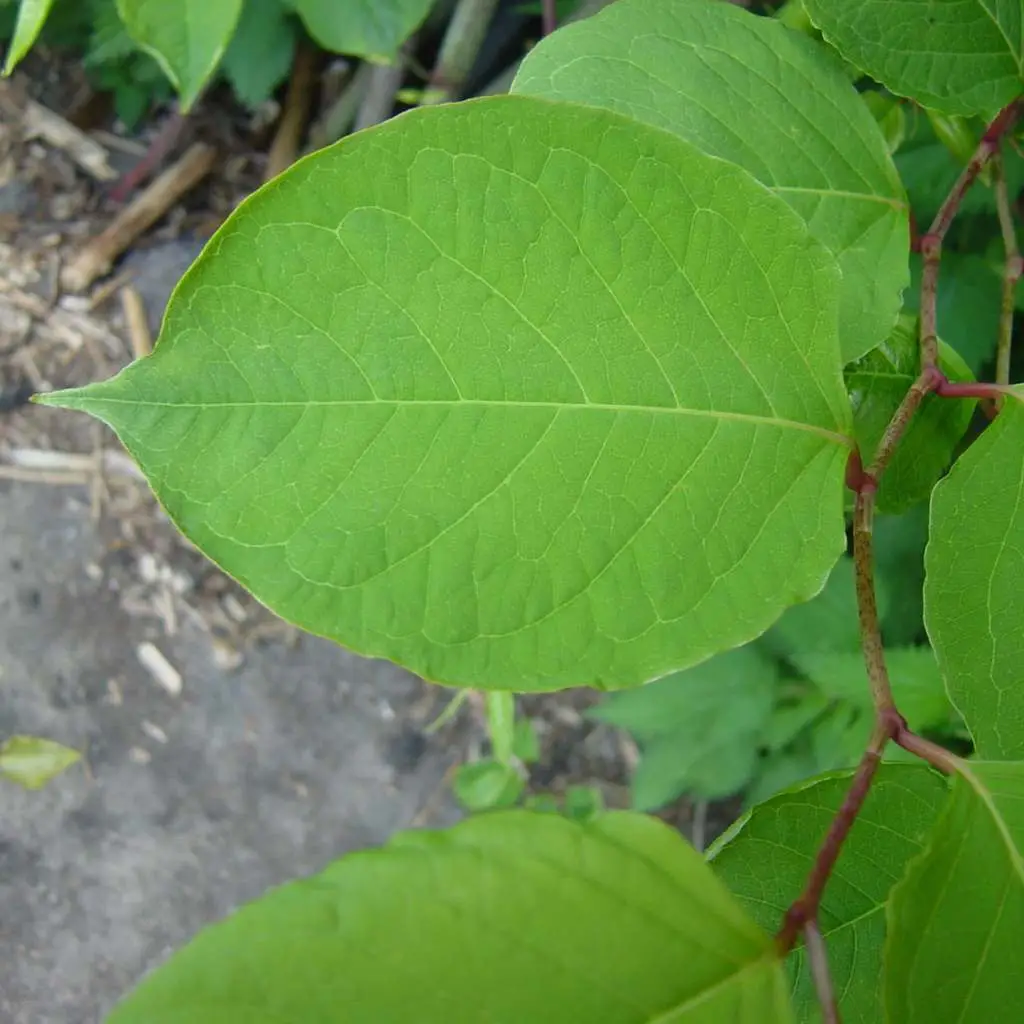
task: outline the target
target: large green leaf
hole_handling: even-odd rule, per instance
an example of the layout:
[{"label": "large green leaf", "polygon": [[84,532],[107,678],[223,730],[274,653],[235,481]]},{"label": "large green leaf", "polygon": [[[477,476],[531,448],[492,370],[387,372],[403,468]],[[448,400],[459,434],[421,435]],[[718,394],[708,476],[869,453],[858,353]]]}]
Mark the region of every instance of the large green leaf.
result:
[{"label": "large green leaf", "polygon": [[889,931],[885,954],[885,997],[889,1020],[907,1024],[985,1024],[1013,1020],[1024,1002],[1024,973],[1021,969],[1021,937],[1024,933],[1024,763],[972,762],[955,784],[953,795],[930,839],[926,852],[912,864],[905,879],[893,891],[888,910]]},{"label": "large green leaf", "polygon": [[280,888],[201,935],[143,983],[112,1015],[107,1024],[267,1024],[372,1021],[376,1024],[477,1024],[564,1024],[568,1021],[639,1024],[656,1020],[684,1024],[781,1024],[791,1020],[783,972],[770,939],[745,915],[698,855],[678,834],[656,820],[625,813],[607,813],[584,825],[556,815],[501,811],[470,820],[445,833],[413,832],[397,836],[384,849],[348,855],[315,878]]},{"label": "large green leaf", "polygon": [[54,0],[20,0],[13,36],[10,41],[3,70],[5,76],[10,75],[18,64],[29,51],[39,35],[53,6]]},{"label": "large green leaf", "polygon": [[108,382],[46,399],[95,414],[115,428],[186,535],[283,617],[367,654],[386,656],[442,683],[525,691],[583,684],[612,688],[641,683],[753,638],[787,606],[815,594],[844,545],[842,486],[850,416],[835,337],[836,267],[791,210],[738,168],[703,155],[678,138],[605,111],[520,97],[502,97],[414,112],[311,156],[236,210],[177,289],[156,352]]},{"label": "large green leaf", "polygon": [[894,92],[946,113],[991,117],[1021,92],[1022,60],[1024,56],[1024,14],[1020,0],[834,0],[804,0],[805,9],[828,41],[848,60]]},{"label": "large green leaf", "polygon": [[880,129],[837,62],[822,47],[773,20],[754,16],[732,5],[711,0],[621,0],[595,16],[564,28],[530,51],[513,85],[513,91],[607,107],[678,134],[703,150],[740,165],[788,202],[839,260],[843,275],[840,310],[840,340],[845,361],[856,359],[885,338],[899,311],[900,293],[907,282],[908,234],[905,196]]},{"label": "large green leaf", "polygon": [[641,743],[642,757],[631,779],[632,805],[641,811],[660,808],[688,791],[703,799],[718,799],[740,790],[748,781],[757,761],[759,741],[772,710],[778,679],[777,663],[753,644],[724,653],[696,667],[636,689],[613,695],[590,713],[592,717],[629,730]]},{"label": "large green leaf", "polygon": [[313,39],[329,51],[376,59],[388,59],[394,56],[400,46],[425,18],[434,0],[330,0],[288,0],[300,16]]},{"label": "large green leaf", "polygon": [[[846,1024],[878,1024],[883,1019],[881,983],[882,949],[886,929],[885,912],[891,889],[901,876],[908,861],[918,854],[946,793],[944,780],[923,766],[886,764],[879,768],[871,792],[841,852],[823,898],[819,920],[827,942],[831,972]],[[847,792],[852,772],[845,772],[815,780],[757,806],[720,839],[709,853],[715,870],[753,917],[766,929],[777,929],[788,906],[801,894],[821,840]],[[795,951],[789,963],[794,1003],[799,1021],[819,1021],[813,984],[805,969],[802,950]]]},{"label": "large green leaf", "polygon": [[[926,397],[906,430],[880,483],[877,498],[879,511],[898,514],[927,499],[936,481],[952,460],[954,451],[967,429],[974,410],[973,401],[952,402],[931,394]],[[902,314],[888,340],[845,369],[844,374],[854,410],[855,432],[865,463],[870,463],[889,423],[920,372],[920,355],[917,317]],[[973,380],[969,369],[954,349],[941,344],[939,358],[940,368],[951,381]]]},{"label": "large green leaf", "polygon": [[953,702],[960,710],[982,759],[1024,759],[1024,586],[1024,407],[1019,396],[1007,398],[1003,412],[952,468],[948,476],[936,486],[931,503],[930,539],[926,552],[925,623]]},{"label": "large green leaf", "polygon": [[889,596],[887,607],[881,614],[882,637],[887,645],[901,646],[921,643],[925,637],[923,618],[924,555],[928,526],[928,506],[918,505],[902,516],[877,515],[874,525],[873,549],[875,564],[876,586]]},{"label": "large green leaf", "polygon": [[117,8],[128,32],[138,45],[154,56],[178,90],[182,110],[187,111],[215,70],[230,41],[242,11],[243,0],[117,0]]}]

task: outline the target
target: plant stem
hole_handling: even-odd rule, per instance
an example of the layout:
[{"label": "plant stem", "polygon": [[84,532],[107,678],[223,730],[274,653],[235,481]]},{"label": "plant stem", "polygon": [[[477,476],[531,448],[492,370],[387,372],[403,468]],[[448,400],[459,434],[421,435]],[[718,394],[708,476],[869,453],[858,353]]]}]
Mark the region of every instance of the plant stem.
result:
[{"label": "plant stem", "polygon": [[1013,128],[1021,113],[1022,100],[1018,98],[1002,109],[986,130],[975,152],[962,172],[939,210],[928,231],[920,239],[920,249],[923,260],[920,308],[920,335],[922,371],[937,367],[938,358],[937,309],[937,288],[943,240],[968,190],[999,148],[1002,138]]},{"label": "plant stem", "polygon": [[542,0],[542,31],[544,36],[549,35],[555,31],[557,27],[557,0]]},{"label": "plant stem", "polygon": [[936,394],[945,398],[971,398],[983,401],[987,400],[998,401],[1005,395],[1012,392],[1010,386],[983,382],[953,382],[943,379],[934,389]]},{"label": "plant stem", "polygon": [[958,766],[961,762],[959,758],[943,747],[916,734],[904,727],[897,731],[893,739],[902,748],[924,760],[938,770],[946,774],[952,774],[958,771]]},{"label": "plant stem", "polygon": [[447,102],[456,96],[470,73],[498,5],[498,0],[459,0],[441,44],[437,60],[423,95],[422,104],[427,105]]},{"label": "plant stem", "polygon": [[822,1024],[840,1024],[840,1016],[830,973],[825,942],[818,925],[816,921],[809,921],[806,925],[804,931],[808,962],[822,1012]]},{"label": "plant stem", "polygon": [[890,461],[903,434],[926,396],[937,390],[947,381],[935,365],[924,368],[919,376],[911,386],[886,428],[876,450],[873,461],[866,472],[876,483]]},{"label": "plant stem", "polygon": [[783,956],[792,949],[798,935],[808,924],[816,922],[822,894],[850,830],[866,798],[886,744],[902,724],[898,715],[891,713],[879,717],[866,750],[859,763],[842,805],[836,813],[820,846],[803,892],[787,911],[780,929],[776,936],[776,943]]},{"label": "plant stem", "polygon": [[996,374],[997,384],[1007,385],[1009,381],[1012,334],[1016,287],[1022,272],[1022,263],[1010,204],[1002,154],[997,152],[992,159],[994,189],[997,209],[1004,246],[1005,258],[1002,287],[1002,294],[997,353]]}]

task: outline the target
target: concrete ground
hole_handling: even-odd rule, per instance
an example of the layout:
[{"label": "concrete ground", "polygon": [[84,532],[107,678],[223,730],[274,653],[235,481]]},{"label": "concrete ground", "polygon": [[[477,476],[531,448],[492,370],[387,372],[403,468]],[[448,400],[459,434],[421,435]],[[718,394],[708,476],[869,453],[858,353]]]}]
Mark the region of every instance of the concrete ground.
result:
[{"label": "concrete ground", "polygon": [[295,652],[276,642],[250,655],[238,673],[226,674],[214,665],[208,639],[186,623],[178,635],[158,642],[185,677],[180,698],[162,691],[135,658],[135,644],[147,634],[144,621],[126,615],[108,584],[86,570],[99,542],[76,490],[0,481],[0,734],[37,733],[86,751],[86,765],[74,767],[42,791],[30,793],[0,782],[0,1020],[5,1024],[95,1024],[122,993],[194,932],[275,884],[316,870],[345,851],[383,841],[431,808],[430,825],[452,819],[441,779],[453,756],[424,740],[415,723],[435,709],[419,682],[387,664],[362,660],[324,642],[305,637]]}]

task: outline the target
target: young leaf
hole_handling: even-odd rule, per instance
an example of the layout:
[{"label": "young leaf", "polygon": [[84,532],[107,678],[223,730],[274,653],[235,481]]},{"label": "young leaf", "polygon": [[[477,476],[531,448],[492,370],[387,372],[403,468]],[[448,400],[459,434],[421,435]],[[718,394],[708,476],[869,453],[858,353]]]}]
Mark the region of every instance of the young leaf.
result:
[{"label": "young leaf", "polygon": [[11,736],[0,747],[0,777],[16,783],[27,789],[39,789],[80,759],[80,753],[48,739],[29,736]]},{"label": "young leaf", "polygon": [[515,767],[494,759],[486,759],[461,765],[454,776],[453,791],[456,798],[463,807],[472,812],[479,812],[513,806],[522,794],[525,784]]},{"label": "young leaf", "polygon": [[3,70],[4,76],[9,76],[31,48],[40,34],[55,0],[20,0],[13,36],[10,41]]},{"label": "young leaf", "polygon": [[205,932],[148,977],[112,1014],[107,1024],[144,1024],[171,1019],[193,1023],[300,1021],[304,1024],[335,1024],[339,1020],[464,1024],[485,1019],[493,1024],[560,1024],[567,1021],[636,1024],[652,1021],[783,1024],[792,1020],[782,969],[770,940],[738,907],[701,858],[678,834],[656,820],[614,811],[582,824],[561,816],[515,811],[483,815],[446,832],[412,832],[398,836],[382,849],[349,855],[315,878],[281,887]]},{"label": "young leaf", "polygon": [[182,112],[189,109],[215,70],[230,41],[241,14],[243,0],[117,0],[117,8],[128,32],[138,45],[154,56],[178,90]]},{"label": "young leaf", "polygon": [[237,28],[224,54],[221,69],[238,98],[249,107],[255,108],[271,97],[277,87],[287,78],[293,61],[296,41],[295,21],[288,17],[282,0],[246,0]]},{"label": "young leaf", "polygon": [[432,680],[486,689],[549,690],[579,683],[615,689],[659,677],[761,634],[786,606],[815,594],[845,544],[841,503],[850,411],[841,379],[835,321],[838,270],[791,210],[739,169],[704,155],[674,136],[602,110],[517,96],[413,111],[303,160],[233,213],[175,292],[156,352],[105,383],[45,397],[45,402],[90,412],[114,426],[183,533],[283,617],[364,653],[387,657]]},{"label": "young leaf", "polygon": [[[936,481],[952,460],[954,451],[968,427],[975,405],[973,401],[953,402],[930,394],[924,401],[907,428],[879,486],[877,500],[879,510],[885,513],[898,514],[927,499]],[[902,314],[887,341],[847,368],[844,374],[854,411],[855,432],[865,463],[869,463],[889,423],[920,371],[920,356],[917,317]],[[940,368],[951,381],[973,380],[969,369],[955,351],[946,345],[940,345]]]},{"label": "young leaf", "polygon": [[411,35],[424,19],[434,0],[310,0],[288,0],[302,19],[311,37],[327,51],[380,60],[393,59],[404,40]]},{"label": "young leaf", "polygon": [[[943,779],[920,765],[885,765],[879,768],[869,796],[841,852],[823,898],[819,921],[827,942],[831,972],[845,1024],[878,1024],[882,1019],[881,971],[886,909],[892,886],[901,876],[908,861],[919,853],[947,792]],[[788,906],[801,893],[821,841],[848,790],[851,771],[814,780],[756,807],[714,844],[708,854],[715,871],[750,913],[767,930],[777,929]],[[797,1020],[809,1022],[820,1019],[814,989],[801,948],[789,960]]]},{"label": "young leaf", "polygon": [[891,91],[946,113],[992,117],[1022,91],[1022,18],[1020,0],[903,0],[899,4],[884,0],[803,0],[806,11],[827,40],[847,59]]},{"label": "young leaf", "polygon": [[969,762],[954,784],[953,795],[931,836],[925,852],[911,864],[903,881],[893,889],[888,911],[884,988],[888,1019],[906,1024],[944,1024],[1009,1020],[1024,1000],[1024,973],[1020,968],[1020,940],[1024,930],[1024,763]]},{"label": "young leaf", "polygon": [[592,820],[605,811],[601,790],[591,786],[576,785],[568,787],[565,794],[564,807],[564,812],[567,817],[574,820],[584,822]]},{"label": "young leaf", "polygon": [[843,274],[840,308],[840,340],[845,363],[857,358],[885,339],[900,308],[900,293],[907,283],[908,222],[906,199],[881,130],[836,61],[823,47],[772,19],[755,16],[733,5],[702,0],[668,3],[663,0],[621,0],[595,16],[566,27],[538,44],[525,58],[512,91],[610,108],[679,135],[703,150],[742,166],[791,205],[837,258]]},{"label": "young leaf", "polygon": [[925,622],[952,701],[961,712],[980,758],[1007,760],[1024,758],[1024,634],[1019,627],[1024,619],[1024,482],[1024,394],[1019,393],[1006,399],[1002,412],[936,487],[931,502],[930,540],[926,551]]}]

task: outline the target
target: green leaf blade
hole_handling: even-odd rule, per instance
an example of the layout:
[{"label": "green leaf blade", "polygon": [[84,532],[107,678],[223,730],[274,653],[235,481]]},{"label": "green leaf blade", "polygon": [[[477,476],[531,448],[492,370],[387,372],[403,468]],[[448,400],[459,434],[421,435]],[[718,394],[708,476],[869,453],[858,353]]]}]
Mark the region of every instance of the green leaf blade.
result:
[{"label": "green leaf blade", "polygon": [[1020,940],[1024,924],[1024,763],[970,762],[955,783],[953,793],[924,853],[912,864],[904,880],[895,889],[888,909],[889,929],[886,951],[885,991],[889,1018],[910,1024],[940,1024],[1006,1019],[1008,1007],[1019,1006],[1024,998],[1024,976],[1020,970]]},{"label": "green leaf blade", "polygon": [[288,16],[283,0],[248,0],[243,8],[237,27],[224,54],[220,68],[238,98],[249,107],[256,108],[272,96],[276,88],[287,79],[294,57],[296,41],[296,22]]},{"label": "green leaf blade", "polygon": [[844,0],[803,0],[808,14],[829,42],[847,59],[893,92],[949,114],[993,116],[1020,93],[1024,55],[1024,15],[1019,0],[904,0],[896,4],[885,0],[863,0],[854,4]]},{"label": "green leaf blade", "polygon": [[[945,781],[928,769],[915,765],[883,765],[878,770],[871,792],[847,840],[823,896],[819,920],[827,942],[831,972],[844,1021],[854,1024],[875,1024],[882,1019],[881,971],[886,909],[892,885],[898,881],[908,861],[919,854],[946,795]],[[724,835],[709,852],[712,866],[754,919],[766,929],[777,929],[787,908],[801,893],[820,843],[847,792],[853,774],[849,771],[819,778],[761,803]],[[788,963],[797,1020],[809,1022],[820,1020],[815,991],[800,948]]]},{"label": "green leaf blade", "polygon": [[178,90],[183,113],[190,108],[212,75],[229,45],[242,12],[243,0],[117,0],[117,9],[129,34],[138,45],[154,56]]},{"label": "green leaf blade", "polygon": [[401,45],[415,30],[428,14],[433,0],[346,0],[342,3],[332,0],[291,0],[291,4],[302,19],[311,37],[328,51],[379,60],[393,59]]},{"label": "green leaf blade", "polygon": [[389,657],[431,680],[486,689],[545,690],[580,683],[615,689],[655,678],[753,638],[788,605],[815,594],[845,544],[841,506],[849,420],[835,334],[836,269],[788,208],[738,169],[700,154],[676,138],[599,110],[509,96],[413,113],[308,158],[237,211],[177,289],[156,351],[109,382],[46,400],[90,412],[111,424],[140,463],[174,521],[200,548],[283,617],[363,653]]},{"label": "green leaf blade", "polygon": [[3,71],[5,77],[11,75],[15,68],[31,49],[43,28],[55,0],[20,0],[13,36],[6,55]]},{"label": "green leaf blade", "polygon": [[38,790],[80,759],[80,753],[53,741],[33,736],[11,736],[0,747],[0,776],[29,790]]},{"label": "green leaf blade", "polygon": [[135,1024],[180,1018],[202,1024],[244,1019],[259,1024],[300,1018],[305,1024],[336,1024],[340,1006],[374,1021],[461,1024],[486,1018],[496,1024],[554,1024],[569,1020],[600,1020],[609,1024],[640,1024],[656,1019],[684,1023],[729,1020],[744,1024],[782,1024],[791,1020],[782,972],[769,939],[738,907],[692,848],[662,823],[633,814],[607,813],[583,825],[555,815],[502,812],[475,818],[445,833],[405,833],[380,850],[349,855],[312,880],[287,885],[205,932],[152,975],[111,1016],[107,1024]]},{"label": "green leaf blade", "polygon": [[[819,46],[772,19],[754,16],[732,5],[696,0],[667,4],[657,0],[622,0],[594,16],[566,27],[541,43],[527,55],[513,85],[513,92],[605,107],[677,134],[704,151],[743,167],[795,209],[818,239],[835,254],[843,273],[840,312],[840,338],[844,362],[855,360],[884,339],[895,321],[907,280],[908,224],[906,198],[880,129],[837,63]],[[843,123],[842,133],[830,128]]]},{"label": "green leaf blade", "polygon": [[1024,576],[1024,405],[1018,397],[1008,396],[999,417],[953,466],[948,476],[936,486],[932,499],[930,537],[925,558],[925,623],[951,698],[973,737],[977,755],[983,759],[1014,760],[1024,758],[1024,639],[1019,626],[1024,617],[1024,594],[1019,583]]}]

